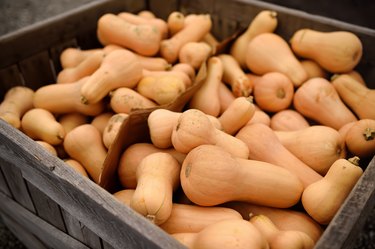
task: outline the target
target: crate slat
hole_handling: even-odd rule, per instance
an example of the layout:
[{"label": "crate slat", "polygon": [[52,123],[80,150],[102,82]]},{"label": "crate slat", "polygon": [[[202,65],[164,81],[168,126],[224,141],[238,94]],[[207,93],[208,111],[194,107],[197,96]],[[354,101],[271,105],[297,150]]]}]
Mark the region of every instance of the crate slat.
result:
[{"label": "crate slat", "polygon": [[0,69],[0,83],[1,81],[0,88],[0,99],[3,99],[6,92],[12,87],[18,85],[24,85],[24,81],[17,65],[13,65],[8,67]]},{"label": "crate slat", "polygon": [[58,204],[57,204],[41,191],[30,183],[27,183],[28,188],[34,204],[36,210],[36,214],[41,218],[46,221],[60,230],[64,232],[66,232],[66,228],[65,227],[63,218]]},{"label": "crate slat", "polygon": [[64,210],[62,210],[62,215],[63,213],[64,220],[68,234],[75,238],[91,248],[101,248],[101,240],[99,236],[98,236],[94,233],[88,228],[74,217]]},{"label": "crate slat", "polygon": [[67,249],[75,248],[76,249],[89,249],[88,247],[76,240],[69,236],[65,233],[52,226],[14,201],[5,195],[0,192],[0,200],[2,204],[0,206],[0,210],[7,215],[13,217],[15,221],[29,231],[32,231],[33,234],[45,244],[50,247],[54,248]]},{"label": "crate slat", "polygon": [[[4,176],[0,165],[0,192],[1,192],[6,195],[10,197],[12,197],[12,195],[10,191]],[[1,161],[1,158],[0,160]],[[1,166],[1,163],[0,164]]]},{"label": "crate slat", "polygon": [[23,245],[29,249],[48,249],[40,240],[31,233],[25,229],[22,225],[19,224],[15,221],[9,216],[5,214],[1,214],[1,217],[2,221],[17,238],[21,241],[22,241]]},{"label": "crate slat", "polygon": [[49,54],[55,70],[55,74],[56,74],[62,70],[62,67],[60,61],[60,56],[64,49],[71,47],[78,47],[78,44],[76,39],[74,38],[62,42],[56,45],[55,45],[49,49]]}]

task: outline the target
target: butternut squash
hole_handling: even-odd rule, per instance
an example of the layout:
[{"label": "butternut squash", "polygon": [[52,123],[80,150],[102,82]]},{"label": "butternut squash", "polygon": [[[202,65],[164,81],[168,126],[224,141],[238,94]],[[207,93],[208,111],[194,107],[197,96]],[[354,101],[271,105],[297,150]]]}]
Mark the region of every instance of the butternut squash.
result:
[{"label": "butternut squash", "polygon": [[375,156],[375,119],[362,119],[357,121],[349,128],[345,137],[345,142],[349,151],[354,155],[358,156],[362,158]]},{"label": "butternut squash", "polygon": [[69,67],[62,70],[57,74],[57,77],[56,82],[59,83],[72,83],[77,81],[87,76],[89,76],[93,73],[99,68],[101,63],[103,60],[104,56],[105,56],[103,51],[96,51],[91,54],[87,55],[87,57],[82,60],[79,64],[74,67]]},{"label": "butternut squash", "polygon": [[179,184],[179,175],[181,166],[175,158],[169,154],[164,152],[157,152],[146,156],[140,163],[136,170],[137,186],[130,202],[130,207],[157,225],[164,223],[169,217],[172,211],[172,198],[174,190],[176,190]]},{"label": "butternut squash", "polygon": [[130,207],[130,203],[135,191],[135,189],[122,189],[118,191],[114,193],[113,192],[113,196],[120,202],[125,205]]},{"label": "butternut squash", "polygon": [[277,72],[269,72],[262,76],[254,87],[254,99],[258,106],[264,111],[272,112],[276,112],[287,109],[291,104],[293,100],[294,90],[293,84],[288,77],[281,73]]},{"label": "butternut squash", "polygon": [[169,34],[169,36],[173,36],[174,35],[178,32],[184,28],[185,24],[185,18],[184,14],[179,11],[174,11],[169,14],[167,19],[167,23]]},{"label": "butternut squash", "polygon": [[312,249],[315,243],[306,233],[299,231],[291,230],[285,231],[279,230],[275,224],[265,215],[255,215],[250,218],[250,222],[261,232],[266,239],[270,247],[274,249],[286,249],[284,248],[293,249]]},{"label": "butternut squash", "polygon": [[252,93],[253,89],[253,82],[247,76],[234,57],[228,54],[217,55],[222,62],[223,66],[223,74],[222,78],[223,82],[230,85],[233,93],[236,97],[243,96],[248,97]]},{"label": "butternut squash", "polygon": [[352,77],[346,74],[335,76],[331,82],[340,97],[347,106],[361,119],[375,119],[375,89],[370,89],[356,80]]},{"label": "butternut squash", "polygon": [[295,91],[293,102],[295,109],[303,115],[323,125],[329,126],[337,130],[347,123],[358,120],[349,108],[343,103],[333,85],[327,80],[323,78],[311,78]]},{"label": "butternut squash", "polygon": [[143,10],[139,12],[138,11],[138,15],[144,18],[150,19],[155,18],[156,18],[155,14],[151,11],[147,10]]},{"label": "butternut squash", "polygon": [[107,124],[104,130],[102,136],[104,145],[108,150],[115,140],[123,122],[127,119],[129,115],[124,113],[118,113],[116,114],[115,114],[109,119]]},{"label": "butternut squash", "polygon": [[231,201],[239,200],[274,207],[290,207],[296,204],[299,200],[303,190],[303,185],[296,175],[281,167],[269,163],[235,157],[223,149],[215,145],[202,145],[195,148],[188,153],[182,165],[180,177],[182,187],[187,197],[196,204],[203,206],[212,206]]},{"label": "butternut squash", "polygon": [[77,172],[83,176],[88,178],[89,177],[86,170],[82,165],[82,164],[77,161],[78,160],[71,159],[67,159],[63,161]]},{"label": "butternut squash", "polygon": [[298,59],[296,58],[287,42],[279,35],[272,33],[262,33],[253,38],[249,43],[246,50],[246,65],[253,73],[261,75],[270,72],[277,72],[285,74],[293,83],[295,87],[298,87],[309,77]]},{"label": "butternut squash", "polygon": [[88,123],[88,118],[87,116],[77,112],[71,112],[73,113],[69,113],[61,115],[57,119],[59,123],[63,126],[66,133],[70,132],[71,130],[80,125],[82,125],[86,123]]},{"label": "butternut squash", "polygon": [[302,209],[296,210],[297,209],[274,208],[261,205],[256,205],[251,203],[245,202],[230,202],[223,204],[224,207],[228,207],[238,211],[242,215],[243,219],[247,220],[251,218],[250,217],[258,215],[265,215],[276,225],[278,229],[285,231],[290,230],[294,230],[303,232],[310,236],[315,242],[320,238],[324,230],[322,226],[313,219]]},{"label": "butternut squash", "polygon": [[255,111],[255,106],[252,101],[251,97],[246,98],[244,97],[237,97],[228,107],[218,118],[224,131],[229,134],[233,135],[244,126],[246,125],[253,116]]},{"label": "butternut squash", "polygon": [[277,12],[269,10],[262,10],[252,19],[247,28],[246,31],[237,38],[236,39],[230,49],[230,53],[238,62],[240,66],[244,69],[246,68],[246,60],[245,56],[248,44],[256,35],[267,32],[272,33],[276,28],[278,23],[277,16]]},{"label": "butternut squash", "polygon": [[60,55],[60,63],[63,69],[79,66],[78,65],[89,56],[96,52],[101,51],[102,51],[102,48],[89,49],[83,50],[79,48],[78,48],[69,47],[64,49]]},{"label": "butternut squash", "polygon": [[21,125],[21,119],[24,114],[29,110],[33,108],[33,104],[34,90],[24,86],[14,86],[8,90],[5,94],[4,98],[0,104],[0,118],[15,128],[20,129]]},{"label": "butternut squash", "polygon": [[23,116],[21,120],[21,130],[27,135],[31,138],[35,140],[41,140],[46,142],[52,145],[57,145],[62,143],[64,139],[66,133],[63,127],[56,119],[52,113],[44,109],[38,108],[33,108],[26,112]]},{"label": "butternut squash", "polygon": [[186,89],[185,84],[181,78],[173,75],[163,75],[158,77],[143,77],[139,82],[136,88],[139,93],[144,96],[156,102],[157,104],[162,105],[171,103],[179,97]]},{"label": "butternut squash", "polygon": [[81,88],[81,102],[85,104],[93,104],[98,102],[104,98],[111,91],[120,87],[134,88],[142,76],[142,68],[135,54],[126,50],[115,50],[106,56],[102,62],[101,66],[91,75]]},{"label": "butternut squash", "polygon": [[348,71],[350,72],[346,73],[347,74],[353,78],[357,81],[361,83],[362,85],[366,85],[366,83],[360,72],[356,70],[351,70],[353,71]]},{"label": "butternut squash", "polygon": [[298,112],[292,109],[285,109],[287,110],[282,110],[272,115],[270,122],[270,126],[273,130],[278,131],[293,131],[303,129],[309,127],[310,125],[303,115],[302,115]]},{"label": "butternut squash", "polygon": [[153,153],[160,152],[170,153],[181,165],[186,155],[182,153],[177,152],[174,148],[165,149],[161,149],[156,147],[150,143],[135,143],[128,147],[121,155],[119,161],[118,170],[117,170],[120,182],[123,187],[133,189],[137,186],[136,170],[141,160],[148,155]]},{"label": "butternut squash", "polygon": [[238,138],[247,144],[249,151],[249,159],[262,161],[277,165],[288,170],[297,176],[303,184],[304,188],[305,188],[312,183],[319,180],[323,177],[320,175],[290,152],[280,141],[277,137],[275,133],[270,127],[260,123],[253,123],[255,124],[248,125],[244,127],[237,133],[236,138]]},{"label": "butternut squash", "polygon": [[76,112],[89,116],[95,116],[99,114],[105,110],[105,105],[103,101],[99,101],[95,103],[91,104],[85,104],[81,102],[81,91],[84,84],[88,81],[88,77],[86,77],[74,83],[58,84],[51,84],[43,86],[36,90],[34,96],[33,101],[33,105],[37,108],[42,108],[47,110],[55,114],[65,114],[69,113]]},{"label": "butternut squash", "polygon": [[182,153],[187,153],[197,146],[205,144],[213,144],[223,148],[235,157],[248,158],[248,149],[245,143],[239,139],[238,139],[233,136],[215,128],[206,115],[202,112],[196,109],[188,109],[181,114],[176,125],[174,127],[171,138],[173,147],[178,151]]},{"label": "butternut squash", "polygon": [[354,158],[350,159],[339,159],[334,162],[323,179],[316,182],[307,187],[303,192],[302,197],[302,204],[307,213],[314,219],[321,224],[328,224],[332,219],[362,174],[363,170],[354,163],[360,158]]},{"label": "butternut squash", "polygon": [[332,73],[342,73],[350,71],[358,64],[362,56],[362,44],[359,38],[354,33],[346,31],[340,31],[326,32],[304,28],[296,31],[290,40],[292,50],[299,56],[310,59],[315,61],[326,70]]},{"label": "butternut squash", "polygon": [[55,156],[58,156],[56,149],[50,144],[44,141],[40,140],[36,140],[36,143],[40,145],[47,151],[51,154]]},{"label": "butternut squash", "polygon": [[135,90],[132,89],[127,87],[120,87],[110,92],[109,97],[110,95],[110,106],[113,111],[117,113],[126,113],[128,114],[135,110],[151,108],[158,106],[155,102],[144,96]]},{"label": "butternut squash", "polygon": [[109,120],[114,114],[113,112],[109,111],[105,112],[104,112],[96,116],[92,119],[90,124],[97,128],[101,135],[102,134],[103,134],[105,128]]},{"label": "butternut squash", "polygon": [[194,18],[190,18],[190,21],[187,25],[186,21],[183,29],[182,29],[174,35],[168,39],[162,40],[160,44],[160,52],[161,56],[167,60],[168,62],[172,64],[176,62],[178,58],[180,50],[185,43],[192,42],[197,42],[201,40],[210,30],[212,26],[211,16],[207,14],[200,14],[193,17]]},{"label": "butternut squash", "polygon": [[107,154],[107,150],[103,144],[102,137],[100,133],[93,125],[89,124],[85,124],[75,128],[66,135],[63,145],[65,150],[71,158],[77,160],[84,167],[88,174],[95,183],[99,183],[100,181],[101,175],[103,168],[104,161]]},{"label": "butternut squash", "polygon": [[268,249],[269,247],[266,240],[258,230],[248,221],[235,219],[236,220],[225,220],[210,225],[198,233],[180,233],[172,234],[172,236],[184,245],[191,249],[205,248],[205,249],[228,248],[247,249],[245,248],[262,249]]},{"label": "butternut squash", "polygon": [[184,63],[186,63],[190,65],[195,69],[197,70],[208,58],[212,53],[212,49],[207,43],[203,42],[199,41],[201,42],[188,42],[182,46],[179,52],[178,59],[179,57],[179,62]]},{"label": "butternut squash", "polygon": [[219,84],[219,93],[220,111],[220,115],[225,111],[236,98],[232,92],[227,86],[225,83],[221,82]]},{"label": "butternut squash", "polygon": [[275,131],[275,134],[283,145],[298,158],[317,172],[322,175],[326,174],[328,170],[335,161],[341,158],[345,158],[346,156],[345,140],[342,139],[338,131],[328,126],[314,125],[295,131]]},{"label": "butternut squash", "polygon": [[252,117],[246,125],[251,125],[257,123],[261,123],[265,125],[270,126],[271,120],[271,119],[270,115],[263,111],[256,105],[255,104],[256,109],[253,116]]},{"label": "butternut squash", "polygon": [[[174,71],[181,72],[185,73],[190,79],[192,83],[194,81],[196,76],[196,72],[195,70],[190,64],[184,63],[179,62],[179,63],[174,64],[171,69],[172,73]],[[186,85],[188,86],[187,83]]]},{"label": "butternut squash", "polygon": [[219,87],[224,73],[223,64],[221,60],[218,57],[214,56],[209,58],[207,68],[207,75],[204,81],[199,89],[195,93],[192,97],[189,102],[189,108],[196,109],[200,110],[205,113],[214,116],[218,116],[220,112]]},{"label": "butternut squash", "polygon": [[301,64],[305,70],[308,76],[308,79],[316,77],[326,78],[327,80],[328,76],[328,72],[321,67],[318,63],[313,60],[307,59],[303,59],[305,60],[301,60]]},{"label": "butternut squash", "polygon": [[192,83],[192,78],[190,78],[190,74],[189,76],[185,71],[179,69],[181,69],[182,68],[177,69],[172,67],[170,70],[162,70],[152,71],[145,69],[142,70],[143,78],[148,77],[152,77],[156,78],[163,77],[167,76],[180,78],[183,82],[185,86],[185,88],[187,88],[191,86],[193,82]]},{"label": "butternut squash", "polygon": [[162,32],[150,24],[133,24],[121,18],[114,14],[108,13],[100,17],[98,21],[97,30],[97,36],[102,45],[115,44],[132,50],[141,55],[148,56],[153,56],[157,54],[159,50],[160,44],[162,37]]}]

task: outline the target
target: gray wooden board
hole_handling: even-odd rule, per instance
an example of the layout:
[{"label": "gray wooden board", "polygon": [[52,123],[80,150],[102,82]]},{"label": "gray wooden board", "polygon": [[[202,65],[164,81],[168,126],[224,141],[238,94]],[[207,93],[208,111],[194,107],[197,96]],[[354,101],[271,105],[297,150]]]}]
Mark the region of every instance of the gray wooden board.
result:
[{"label": "gray wooden board", "polygon": [[47,247],[36,237],[29,231],[24,228],[24,227],[13,220],[11,216],[2,213],[1,217],[2,221],[7,227],[23,244],[23,245],[29,249],[47,249]]},{"label": "gray wooden board", "polygon": [[0,201],[3,203],[0,206],[0,211],[11,217],[18,223],[22,226],[29,231],[33,231],[31,232],[46,245],[49,247],[63,249],[88,249],[88,247],[61,231],[54,227],[26,209],[5,195],[0,193]]},{"label": "gray wooden board", "polygon": [[91,248],[101,248],[101,240],[99,236],[94,233],[87,227],[79,221],[73,216],[64,210],[62,210],[62,212],[67,231],[68,234],[86,245]]},{"label": "gray wooden board", "polygon": [[115,248],[184,248],[182,245],[158,227],[154,225],[131,209],[120,203],[109,193],[90,180],[83,177],[65,164],[63,161],[50,154],[21,132],[13,128],[0,119],[0,154],[10,166],[18,168],[22,170],[25,179],[41,190],[64,209],[75,217]]},{"label": "gray wooden board", "polygon": [[55,45],[49,49],[49,53],[54,69],[55,75],[57,78],[58,71],[59,73],[62,69],[60,58],[61,53],[67,48],[71,48],[74,47],[74,48],[78,47],[77,40],[74,38],[64,41],[63,41]]},{"label": "gray wooden board", "polygon": [[[8,197],[12,197],[12,195],[10,191],[4,176],[0,166],[0,191],[4,194],[10,196]],[[1,165],[1,159],[0,161],[0,165]]]},{"label": "gray wooden board", "polygon": [[44,194],[45,193],[34,186],[33,185],[33,184],[26,182],[36,210],[36,214],[41,218],[50,224],[54,226],[60,230],[64,232],[66,232],[66,230],[63,218],[60,209],[59,205],[48,197],[48,196]]}]

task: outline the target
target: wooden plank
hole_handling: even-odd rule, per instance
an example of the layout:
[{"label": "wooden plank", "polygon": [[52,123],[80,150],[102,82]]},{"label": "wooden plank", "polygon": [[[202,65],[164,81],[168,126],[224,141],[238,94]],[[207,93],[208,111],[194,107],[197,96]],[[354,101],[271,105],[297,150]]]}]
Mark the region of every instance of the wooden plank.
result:
[{"label": "wooden plank", "polygon": [[62,70],[60,59],[60,56],[64,49],[71,47],[78,47],[77,41],[75,38],[64,41],[63,41],[55,45],[49,49],[49,53],[54,69],[55,75]]},{"label": "wooden plank", "polygon": [[4,177],[9,187],[9,189],[13,197],[17,202],[30,211],[34,213],[36,212],[31,198],[28,191],[24,178],[23,178],[21,170],[13,165],[8,163],[4,158],[0,157],[0,166],[2,171],[4,175]]},{"label": "wooden plank", "polygon": [[19,241],[21,241],[24,246],[30,249],[48,249],[42,242],[29,231],[27,230],[21,225],[14,221],[10,216],[3,214],[1,216],[2,221],[11,232],[17,237]]},{"label": "wooden plank", "polygon": [[64,210],[61,210],[63,215],[67,231],[68,234],[74,238],[80,241],[86,245],[91,248],[101,248],[101,239],[87,227],[79,221],[73,216]]},{"label": "wooden plank", "polygon": [[103,249],[114,249],[110,244],[105,241],[103,241]]},{"label": "wooden plank", "polygon": [[26,229],[30,231],[46,245],[53,248],[70,249],[72,248],[89,249],[89,248],[80,242],[74,239],[68,235],[41,219],[37,216],[21,206],[5,195],[0,193],[0,200],[2,204],[0,206],[0,210],[7,215],[11,217],[18,223]]},{"label": "wooden plank", "polygon": [[53,66],[50,60],[48,50],[36,54],[30,57],[19,62],[19,67],[24,79],[26,84],[30,87],[35,90],[39,88],[44,85],[54,83],[56,78]]},{"label": "wooden plank", "polygon": [[82,176],[67,165],[61,160],[49,153],[40,146],[36,146],[35,142],[19,131],[0,120],[0,154],[12,167],[16,167],[22,170],[25,179],[40,189],[63,208],[108,243],[115,248],[172,248],[176,249],[185,247],[166,233],[130,208],[120,203],[110,194],[92,181]]},{"label": "wooden plank", "polygon": [[12,87],[18,85],[24,85],[24,80],[19,70],[17,65],[13,65],[8,67],[0,69],[0,99],[1,101],[4,97],[5,93]]},{"label": "wooden plank", "polygon": [[10,197],[12,197],[12,195],[9,189],[8,185],[6,181],[3,173],[1,169],[1,166],[0,168],[0,191],[4,194]]},{"label": "wooden plank", "polygon": [[66,230],[63,218],[58,204],[52,200],[40,190],[33,185],[33,184],[26,182],[31,196],[36,210],[36,214],[41,218],[50,224],[54,226],[60,230],[64,232],[66,232]]}]

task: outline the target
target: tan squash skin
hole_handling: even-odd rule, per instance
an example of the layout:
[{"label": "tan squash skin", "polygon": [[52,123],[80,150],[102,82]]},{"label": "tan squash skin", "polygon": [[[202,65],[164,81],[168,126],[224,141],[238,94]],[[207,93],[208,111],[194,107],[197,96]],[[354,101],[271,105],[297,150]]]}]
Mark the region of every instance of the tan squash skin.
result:
[{"label": "tan squash skin", "polygon": [[71,130],[80,125],[82,125],[88,122],[88,118],[87,116],[77,112],[72,112],[74,113],[69,113],[61,115],[58,118],[58,122],[63,126],[66,133],[70,132]]},{"label": "tan squash skin", "polygon": [[196,204],[203,206],[212,206],[231,201],[239,200],[267,206],[284,208],[293,206],[299,201],[303,188],[301,181],[293,174],[281,167],[265,162],[238,158],[234,157],[223,149],[215,145],[202,145],[195,148],[188,153],[182,165],[180,177],[182,187],[187,197]]},{"label": "tan squash skin", "polygon": [[328,224],[332,219],[362,174],[363,170],[348,160],[344,159],[339,159],[333,163],[324,178],[312,184],[304,190],[302,197],[302,204],[307,213],[314,219],[321,224]]},{"label": "tan squash skin", "polygon": [[179,185],[179,175],[181,166],[175,158],[168,153],[162,152],[156,152],[144,157],[138,166],[136,171],[137,183],[138,183],[130,203],[130,207],[153,222],[153,223],[158,225],[163,223],[170,217],[172,210],[172,198],[174,190],[176,190]]},{"label": "tan squash skin", "polygon": [[43,86],[36,90],[33,101],[33,105],[37,108],[42,108],[48,110],[53,113],[58,114],[65,114],[69,113],[76,112],[89,116],[95,116],[99,114],[105,110],[105,106],[103,101],[99,101],[93,104],[83,104],[81,101],[81,90],[83,86],[87,81],[89,77],[86,77],[74,83],[58,84],[52,84]]},{"label": "tan squash skin", "polygon": [[168,30],[169,32],[169,36],[173,36],[174,35],[178,32],[184,28],[185,24],[185,18],[184,14],[178,11],[173,11],[168,15],[167,22]]},{"label": "tan squash skin", "polygon": [[144,96],[154,101],[160,105],[168,104],[172,102],[186,90],[185,84],[181,78],[173,75],[164,75],[157,77],[143,77],[138,83],[136,88],[139,93]]},{"label": "tan squash skin", "polygon": [[290,43],[293,51],[299,56],[311,59],[315,61],[326,70],[333,73],[341,73],[351,71],[359,62],[362,56],[362,44],[359,38],[354,34],[350,32],[344,31],[323,32],[311,29],[302,29],[295,32],[290,40]]},{"label": "tan squash skin", "polygon": [[[320,175],[299,159],[284,146],[280,142],[275,133],[270,127],[260,123],[244,126],[237,134],[236,137],[245,142],[249,149],[249,159],[263,161],[280,166],[288,170],[297,176],[302,181],[304,188],[305,188],[312,183],[322,179],[322,176]],[[268,152],[272,150],[272,154]]]},{"label": "tan squash skin", "polygon": [[277,16],[277,12],[268,10],[261,11],[252,19],[245,32],[236,39],[230,49],[230,54],[237,60],[241,67],[245,69],[246,65],[245,53],[248,44],[252,38],[259,34],[267,32],[273,32],[276,28],[278,23]]},{"label": "tan squash skin", "polygon": [[62,143],[64,139],[66,133],[63,127],[55,118],[52,113],[44,109],[38,108],[33,108],[25,113],[22,118],[21,123],[21,130],[27,135],[31,138],[35,140],[41,140],[46,142],[52,145],[57,145]]},{"label": "tan squash skin", "polygon": [[292,109],[287,109],[278,112],[273,115],[272,114],[270,125],[271,128],[276,131],[289,131],[298,130],[306,128],[310,126],[307,120],[298,112]]},{"label": "tan squash skin", "polygon": [[221,82],[219,84],[219,93],[220,111],[220,115],[225,111],[236,98],[232,92],[226,85],[225,83]]},{"label": "tan squash skin", "polygon": [[147,19],[151,19],[156,18],[155,14],[151,11],[147,10],[143,10],[139,12],[138,15],[142,17]]},{"label": "tan squash skin", "polygon": [[110,105],[113,111],[117,113],[126,113],[128,114],[135,110],[142,109],[152,108],[158,106],[155,102],[149,99],[142,95],[138,92],[130,88],[126,87],[120,87],[110,92]]},{"label": "tan squash skin", "polygon": [[130,203],[135,191],[135,189],[123,189],[118,191],[114,193],[113,192],[113,196],[120,202],[125,205],[130,207]]},{"label": "tan squash skin", "polygon": [[0,118],[2,119],[15,128],[19,129],[21,125],[21,119],[25,112],[33,108],[33,103],[34,91],[28,87],[20,86],[16,86],[9,89],[6,93],[3,100],[0,104]]},{"label": "tan squash skin", "polygon": [[276,135],[282,144],[298,158],[317,172],[322,175],[326,174],[332,163],[341,158],[345,158],[346,154],[345,142],[342,138],[337,130],[327,126],[314,125],[306,128],[294,131],[275,131]]},{"label": "tan squash skin", "polygon": [[78,66],[66,68],[60,71],[57,76],[56,82],[59,83],[70,83],[75,82],[87,76],[89,76],[93,73],[99,68],[101,63],[103,60],[104,56],[105,56],[103,51],[97,51],[90,54],[77,65]]},{"label": "tan squash skin", "polygon": [[82,164],[77,161],[78,160],[71,159],[67,159],[63,161],[75,170],[80,174],[83,176],[88,178],[89,177],[86,170],[82,165]]},{"label": "tan squash skin", "polygon": [[184,63],[186,63],[190,65],[195,69],[197,70],[201,66],[203,62],[207,60],[208,58],[212,53],[212,49],[207,43],[203,42],[188,42],[182,46],[179,52],[179,62]]},{"label": "tan squash skin", "polygon": [[234,57],[228,54],[222,54],[217,57],[222,61],[223,67],[223,74],[222,78],[223,82],[230,85],[232,90],[233,94],[238,97],[243,96],[248,97],[252,93],[253,89],[253,82],[247,76]]},{"label": "tan squash skin", "polygon": [[169,63],[174,64],[178,58],[179,52],[183,45],[189,42],[197,42],[201,40],[210,30],[212,26],[211,16],[207,14],[201,14],[199,15],[195,15],[192,19],[191,17],[188,24],[185,22],[184,28],[177,33],[173,36],[168,39],[162,40],[160,44],[160,53],[162,57],[166,59]]},{"label": "tan squash skin", "polygon": [[257,83],[254,87],[253,96],[254,94],[254,99],[258,106],[264,111],[272,112],[276,112],[287,109],[291,104],[293,100],[294,90],[293,84],[288,77],[281,73],[277,72],[269,72],[260,77]]},{"label": "tan squash skin", "polygon": [[174,127],[171,138],[173,147],[178,151],[182,153],[187,153],[197,146],[204,144],[214,144],[224,149],[234,156],[246,159],[248,158],[248,149],[245,143],[239,139],[216,128],[214,126],[206,115],[202,112],[196,109],[188,109],[181,114],[176,125]]},{"label": "tan squash skin", "polygon": [[[190,64],[184,63],[179,62],[179,63],[174,64],[171,69],[172,72],[182,72],[186,74],[190,79],[192,83],[194,81],[196,76],[196,72],[195,70]],[[191,86],[189,85],[185,84],[187,85],[185,86]]]},{"label": "tan squash skin", "polygon": [[92,49],[82,50],[78,48],[67,48],[62,51],[62,52],[60,56],[60,62],[63,69],[75,67],[79,65],[86,58],[94,53],[103,50],[100,48]]},{"label": "tan squash skin", "polygon": [[104,147],[105,146],[108,150],[116,138],[119,131],[123,122],[127,119],[129,115],[124,113],[118,113],[116,114],[115,114],[109,119],[107,124],[104,130],[102,135]]},{"label": "tan squash skin", "polygon": [[255,106],[252,101],[253,98],[237,97],[228,107],[218,118],[224,131],[229,134],[233,135],[244,126],[246,125],[253,116],[255,111]]},{"label": "tan squash skin", "polygon": [[216,117],[219,115],[221,106],[219,96],[219,86],[221,83],[222,78],[224,73],[223,64],[219,58],[214,56],[208,60],[207,73],[206,78],[199,89],[195,93],[192,97],[189,102],[189,108],[198,109],[205,113]]},{"label": "tan squash skin", "polygon": [[361,72],[360,74],[357,70],[353,70],[347,73],[346,74],[350,76],[356,80],[357,82],[361,83],[361,84],[366,86],[366,83],[361,74]]},{"label": "tan squash skin", "polygon": [[256,109],[253,116],[246,125],[251,125],[257,123],[261,123],[265,125],[270,126],[271,121],[271,117],[265,112],[260,109],[255,104],[256,108]]},{"label": "tan squash skin", "polygon": [[116,15],[126,21],[136,25],[143,24],[148,24],[153,26],[159,30],[163,39],[167,38],[168,34],[168,26],[166,22],[162,19],[154,17],[155,18],[144,18],[132,13],[128,12],[121,12]]},{"label": "tan squash skin", "polygon": [[247,220],[251,217],[255,215],[264,215],[268,217],[278,228],[278,229],[286,231],[290,230],[294,230],[303,232],[310,236],[314,241],[314,242],[318,241],[324,230],[319,224],[303,211],[299,211],[291,209],[279,208],[268,207],[244,202],[230,202],[225,204],[222,206],[231,208],[237,211],[242,215],[243,219]]},{"label": "tan squash skin", "polygon": [[180,233],[172,234],[173,237],[190,249],[198,249],[203,248],[208,249],[231,248],[242,249],[246,249],[250,248],[255,249],[269,249],[267,242],[260,232],[248,221],[235,219],[236,220],[225,220],[210,225],[198,233]]},{"label": "tan squash skin", "polygon": [[114,114],[113,112],[109,111],[100,114],[94,117],[93,118],[91,122],[91,126],[92,125],[96,128],[97,128],[100,133],[103,134],[105,128],[109,120]]},{"label": "tan squash skin", "polygon": [[189,75],[181,70],[173,70],[173,66],[171,70],[164,71],[166,70],[161,70],[153,71],[145,69],[142,70],[143,78],[148,77],[152,77],[157,78],[166,76],[177,77],[181,79],[184,83],[185,84],[185,88],[187,88],[193,84],[192,80]]},{"label": "tan squash skin", "polygon": [[343,74],[333,78],[331,82],[338,94],[345,104],[349,106],[357,116],[361,119],[375,119],[375,89],[370,89],[356,80],[352,77],[347,74]]},{"label": "tan squash skin", "polygon": [[40,145],[50,153],[55,156],[58,156],[56,149],[50,144],[46,142],[41,140],[37,140],[36,143],[38,143]]},{"label": "tan squash skin", "polygon": [[93,125],[89,124],[85,124],[75,128],[66,135],[63,145],[65,150],[70,157],[78,161],[86,170],[95,183],[99,183],[101,174],[103,169],[103,164],[107,154],[107,150],[102,142],[102,137],[100,133]]},{"label": "tan squash skin", "polygon": [[308,79],[316,77],[326,78],[327,80],[328,76],[328,72],[323,69],[318,63],[312,60],[306,59],[302,60],[301,59],[301,64],[307,73],[308,75]]},{"label": "tan squash skin", "polygon": [[254,225],[261,233],[266,239],[271,249],[312,249],[315,244],[311,237],[310,237],[305,233],[300,231],[292,230],[285,231],[279,230],[275,224],[265,215],[256,215],[250,218],[250,223]]},{"label": "tan squash skin", "polygon": [[253,38],[249,43],[246,52],[246,65],[253,73],[261,75],[270,72],[279,72],[288,76],[293,83],[295,87],[299,87],[308,77],[307,73],[293,53],[287,42],[283,38],[276,34],[272,33],[262,33]]},{"label": "tan squash skin", "polygon": [[154,27],[153,25],[147,24],[140,24],[136,25],[126,21],[114,14],[109,13],[101,16],[98,22],[97,35],[100,42],[104,45],[112,44],[119,45],[123,47],[128,48],[132,50],[141,55],[148,56],[154,56],[159,50],[160,44],[162,37],[162,32]]},{"label": "tan squash skin", "polygon": [[[159,148],[166,149],[172,147],[172,143],[171,138],[174,127],[177,123],[180,116],[181,116],[181,112],[175,112],[165,109],[157,109],[152,111],[148,117],[148,125],[150,134],[150,138],[152,142],[155,146]],[[215,117],[207,115],[211,122],[216,128],[221,130],[222,126],[219,120]]]},{"label": "tan squash skin", "polygon": [[345,138],[345,142],[347,146],[349,151],[354,155],[358,156],[362,158],[375,156],[375,119],[361,119],[353,124],[348,130]]},{"label": "tan squash skin", "polygon": [[296,110],[306,117],[312,119],[320,124],[332,127],[337,130],[347,123],[358,120],[349,108],[343,103],[333,85],[327,80],[323,78],[311,78],[295,91],[293,103]]},{"label": "tan squash skin", "polygon": [[161,152],[165,152],[169,153],[175,157],[181,165],[186,155],[182,153],[177,152],[176,150],[171,148],[167,149],[161,149],[156,147],[150,143],[137,143],[128,147],[121,155],[119,161],[118,170],[118,174],[121,185],[126,188],[134,189],[137,185],[136,170],[141,160],[148,155],[152,153]]},{"label": "tan squash skin", "polygon": [[90,76],[81,88],[81,102],[85,104],[93,104],[98,102],[104,98],[111,91],[120,87],[125,87],[134,88],[142,76],[142,68],[135,54],[126,50],[115,50],[106,56],[102,62],[101,66]]}]

